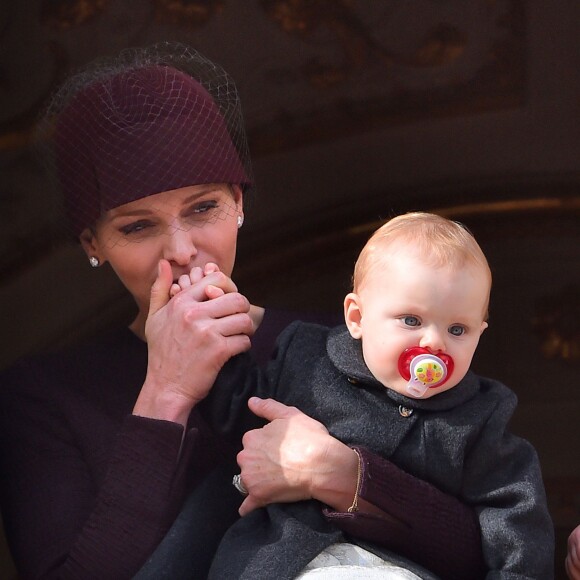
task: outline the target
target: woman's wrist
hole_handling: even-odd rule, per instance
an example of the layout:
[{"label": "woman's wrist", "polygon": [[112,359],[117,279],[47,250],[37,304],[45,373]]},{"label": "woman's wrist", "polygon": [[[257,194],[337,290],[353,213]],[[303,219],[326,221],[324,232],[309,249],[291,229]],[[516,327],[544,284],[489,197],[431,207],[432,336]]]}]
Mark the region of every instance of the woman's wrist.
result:
[{"label": "woman's wrist", "polygon": [[363,489],[366,470],[364,454],[344,444],[330,436],[333,442],[329,447],[324,463],[327,467],[317,472],[317,477],[313,478],[312,497],[324,503],[337,512],[344,512],[353,513],[359,511],[369,514],[374,514],[383,517],[389,517],[383,510],[363,499],[360,495]]},{"label": "woman's wrist", "polygon": [[191,399],[180,394],[164,388],[159,388],[152,386],[152,382],[146,379],[135,404],[132,414],[149,418],[174,422],[186,426],[190,413],[195,404]]},{"label": "woman's wrist", "polygon": [[356,451],[329,435],[330,441],[325,450],[324,459],[320,463],[312,477],[311,488],[312,497],[338,511],[347,511],[352,506],[359,484],[359,456]]},{"label": "woman's wrist", "polygon": [[363,471],[362,458],[360,453],[357,449],[353,449],[356,454],[358,459],[357,470],[357,478],[355,491],[351,506],[347,510],[350,514],[359,510],[359,499],[362,483]]}]

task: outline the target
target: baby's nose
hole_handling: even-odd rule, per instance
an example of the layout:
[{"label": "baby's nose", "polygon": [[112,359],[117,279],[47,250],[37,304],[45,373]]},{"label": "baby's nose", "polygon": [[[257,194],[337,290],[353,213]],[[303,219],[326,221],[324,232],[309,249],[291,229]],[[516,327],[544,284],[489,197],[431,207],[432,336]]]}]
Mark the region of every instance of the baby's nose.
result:
[{"label": "baby's nose", "polygon": [[429,350],[434,354],[445,351],[445,345],[444,334],[435,327],[431,327],[426,329],[422,336],[419,346],[420,346]]}]

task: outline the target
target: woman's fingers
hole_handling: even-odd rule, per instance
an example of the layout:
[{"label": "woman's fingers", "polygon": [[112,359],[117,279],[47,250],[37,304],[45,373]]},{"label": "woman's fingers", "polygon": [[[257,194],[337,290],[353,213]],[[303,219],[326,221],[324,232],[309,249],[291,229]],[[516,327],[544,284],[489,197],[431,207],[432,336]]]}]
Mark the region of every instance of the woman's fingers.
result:
[{"label": "woman's fingers", "polygon": [[294,407],[290,407],[273,399],[263,399],[256,397],[251,397],[248,402],[248,407],[254,414],[268,421],[273,421],[277,419],[287,419],[302,414],[299,410]]},{"label": "woman's fingers", "polygon": [[358,454],[346,445],[331,436],[323,424],[297,409],[273,400],[253,397],[248,402],[249,408],[257,415],[270,421],[262,428],[249,431],[242,438],[243,448],[238,454],[237,459],[249,495],[240,508],[240,514],[245,515],[254,508],[274,503],[283,503],[314,498],[339,511],[344,511],[351,505],[356,487],[358,468]]},{"label": "woman's fingers", "polygon": [[206,295],[209,300],[214,299],[224,295],[224,291],[216,286],[210,285],[206,287]]},{"label": "woman's fingers", "polygon": [[272,399],[262,399],[253,396],[248,402],[249,410],[270,422],[262,428],[249,431],[243,436],[243,450],[236,456],[249,494],[240,508],[240,514],[244,515],[255,508],[275,502],[290,502],[313,498],[312,483],[320,469],[327,470],[323,460],[332,439],[323,425],[295,408],[287,406]]},{"label": "woman's fingers", "polygon": [[216,319],[215,324],[216,331],[223,337],[233,337],[238,335],[242,335],[248,339],[248,345],[250,344],[249,339],[254,333],[254,328],[250,318],[247,314],[242,312],[243,313],[234,314]]},{"label": "woman's fingers", "polygon": [[568,553],[565,562],[566,569],[568,576],[571,580],[580,580],[580,526],[577,526],[570,535],[568,539]]},{"label": "woman's fingers", "polygon": [[166,305],[170,298],[169,292],[172,285],[172,274],[171,267],[168,261],[163,259],[159,261],[158,268],[158,275],[152,286],[151,291],[149,311],[149,316],[153,315]]},{"label": "woman's fingers", "polygon": [[244,516],[248,514],[258,508],[263,507],[264,504],[256,500],[254,496],[248,495],[244,500],[240,506],[238,511],[240,516]]},{"label": "woman's fingers", "polygon": [[[205,320],[210,321],[216,319],[220,319],[238,314],[244,314],[250,326],[253,328],[251,319],[248,314],[250,306],[249,301],[241,294],[237,292],[225,293],[219,288],[214,287],[213,292],[221,294],[210,300],[197,300],[191,291],[182,292],[173,299],[174,304],[172,305],[174,312],[173,316],[181,316],[186,324],[194,323]],[[204,287],[204,293],[207,287]]]}]

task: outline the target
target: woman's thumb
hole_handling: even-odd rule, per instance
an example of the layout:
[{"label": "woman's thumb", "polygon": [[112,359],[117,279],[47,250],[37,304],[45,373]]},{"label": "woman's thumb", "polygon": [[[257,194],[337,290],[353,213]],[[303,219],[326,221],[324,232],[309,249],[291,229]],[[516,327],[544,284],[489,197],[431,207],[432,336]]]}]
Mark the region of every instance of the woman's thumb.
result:
[{"label": "woman's thumb", "polygon": [[170,299],[170,290],[173,280],[171,266],[167,260],[161,259],[158,264],[158,275],[152,286],[151,290],[149,311],[149,315],[154,314],[168,303]]},{"label": "woman's thumb", "polygon": [[301,413],[294,407],[290,407],[273,399],[262,399],[258,397],[251,397],[248,401],[248,407],[254,414],[269,421],[273,421],[277,419],[286,419]]}]

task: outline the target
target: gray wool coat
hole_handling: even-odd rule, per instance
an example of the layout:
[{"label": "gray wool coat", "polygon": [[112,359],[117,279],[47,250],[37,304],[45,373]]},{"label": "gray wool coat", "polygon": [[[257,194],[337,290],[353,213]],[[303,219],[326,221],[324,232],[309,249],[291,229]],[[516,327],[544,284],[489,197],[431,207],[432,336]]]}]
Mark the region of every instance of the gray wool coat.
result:
[{"label": "gray wool coat", "polygon": [[[317,325],[294,322],[280,337],[276,355],[264,372],[246,355],[239,355],[226,365],[210,395],[200,408],[214,427],[227,435],[238,437],[249,428],[256,428],[256,421],[247,409],[246,401],[251,396],[270,397],[298,408],[326,426],[332,435],[349,445],[364,447],[390,460],[404,470],[431,483],[475,508],[479,516],[485,561],[489,569],[487,578],[522,578],[553,579],[554,536],[536,451],[528,442],[508,432],[507,427],[517,402],[515,394],[500,382],[476,376],[471,370],[455,388],[425,400],[412,399],[386,388],[373,377],[363,359],[360,341],[352,339],[345,326],[330,329]],[[277,504],[258,510],[239,520],[226,534],[214,560],[210,578],[292,579],[324,548],[335,542],[345,541],[343,534],[322,516],[322,505],[314,500],[292,504]],[[348,538],[377,554],[399,562],[423,578],[435,578],[433,574],[383,548]]]}]

